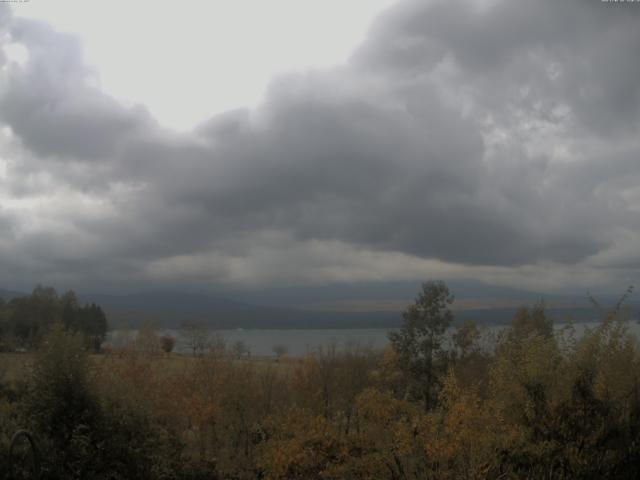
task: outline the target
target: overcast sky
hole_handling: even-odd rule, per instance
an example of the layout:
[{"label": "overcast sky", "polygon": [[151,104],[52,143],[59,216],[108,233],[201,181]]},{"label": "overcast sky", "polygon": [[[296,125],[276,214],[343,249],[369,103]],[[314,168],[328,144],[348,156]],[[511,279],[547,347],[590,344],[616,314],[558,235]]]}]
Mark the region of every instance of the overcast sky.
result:
[{"label": "overcast sky", "polygon": [[80,290],[147,288],[215,289],[346,282],[442,279],[471,279],[540,291],[602,289],[617,292],[640,276],[640,2],[616,3],[593,0],[415,0],[316,1],[312,0],[151,2],[32,0],[27,3],[0,3],[0,288],[27,288],[39,282]]}]

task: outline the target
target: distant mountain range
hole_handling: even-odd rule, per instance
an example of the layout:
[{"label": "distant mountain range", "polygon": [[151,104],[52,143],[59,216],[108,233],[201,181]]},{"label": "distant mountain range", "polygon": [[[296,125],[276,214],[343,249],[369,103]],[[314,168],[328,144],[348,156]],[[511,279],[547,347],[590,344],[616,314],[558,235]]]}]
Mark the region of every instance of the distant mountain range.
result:
[{"label": "distant mountain range", "polygon": [[[399,286],[385,290],[377,288],[371,290],[358,286],[338,291],[328,288],[314,296],[312,290],[292,289],[275,292],[240,293],[241,301],[205,294],[177,292],[151,292],[120,295],[94,294],[79,294],[79,300],[84,303],[93,302],[103,307],[113,328],[128,326],[135,327],[147,321],[152,322],[159,327],[172,328],[187,320],[204,321],[213,328],[224,329],[242,328],[273,329],[372,328],[393,328],[402,324],[401,312],[411,301],[416,285],[411,283],[410,288],[403,289]],[[587,302],[586,297],[551,296],[495,287],[488,287],[483,289],[459,288],[465,295],[458,295],[454,308],[455,320],[471,319],[482,324],[501,324],[509,322],[519,305],[531,304],[544,299],[549,315],[557,321],[571,317],[578,322],[596,319],[599,313]],[[0,289],[0,298],[9,299],[24,293]],[[635,315],[640,309],[640,302],[629,302]],[[603,298],[602,303],[609,304],[613,302],[614,298]],[[271,303],[252,303],[257,300]]]},{"label": "distant mountain range", "polygon": [[119,296],[113,295],[79,295],[80,300],[86,302],[95,302],[104,308],[113,326],[128,325],[134,326],[146,321],[153,321],[156,325],[169,328],[178,326],[184,320],[204,321],[212,327],[222,329],[236,328],[293,329],[326,328],[365,328],[388,327],[398,323],[399,315],[388,312],[336,312],[310,311],[284,306],[255,305],[201,294],[170,292],[152,292]]}]

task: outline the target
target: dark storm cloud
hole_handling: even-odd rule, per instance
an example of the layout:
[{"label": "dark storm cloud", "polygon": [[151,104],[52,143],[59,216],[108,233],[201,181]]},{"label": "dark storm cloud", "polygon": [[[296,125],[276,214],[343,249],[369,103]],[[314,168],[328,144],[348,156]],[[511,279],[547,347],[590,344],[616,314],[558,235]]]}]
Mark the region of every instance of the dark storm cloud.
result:
[{"label": "dark storm cloud", "polygon": [[[529,220],[542,220],[548,206],[545,198],[521,182],[512,193],[483,166],[483,143],[476,126],[445,107],[435,98],[421,106],[385,109],[362,100],[334,102],[317,97],[313,102],[296,98],[290,105],[279,104],[271,112],[264,128],[242,140],[234,140],[223,160],[230,163],[219,170],[219,176],[201,175],[205,185],[193,184],[183,200],[207,206],[217,219],[290,229],[303,238],[333,238],[385,250],[399,250],[422,256],[462,262],[508,264],[536,260],[537,256],[560,260],[575,261],[599,247],[597,235],[576,234],[546,223],[530,225]],[[576,204],[574,215],[584,208]]]},{"label": "dark storm cloud", "polygon": [[477,90],[479,99],[495,110],[513,106],[523,109],[540,108],[550,109],[558,103],[568,103],[578,119],[590,126],[610,133],[620,128],[637,130],[640,99],[640,62],[635,61],[633,54],[640,44],[640,9],[630,3],[611,6],[606,2],[582,0],[555,1],[551,0],[516,2],[498,1],[484,7],[471,0],[456,0],[445,2],[426,2],[422,0],[413,0],[400,3],[379,19],[372,31],[371,39],[354,54],[354,64],[361,68],[377,70],[384,74],[405,77],[431,71],[447,59],[452,59],[460,69],[455,81]]},{"label": "dark storm cloud", "polygon": [[[320,240],[333,248],[364,249],[472,265],[515,266],[550,261],[572,265],[616,247],[619,238],[638,237],[640,205],[632,205],[634,183],[640,176],[639,151],[640,64],[634,58],[640,47],[640,10],[578,0],[565,2],[493,2],[489,7],[466,1],[432,2],[405,0],[380,17],[367,40],[344,68],[284,77],[274,81],[262,105],[254,110],[240,110],[215,116],[187,135],[162,130],[142,107],[127,108],[100,92],[83,62],[78,40],[36,22],[8,18],[0,5],[0,25],[8,25],[11,39],[28,47],[28,63],[4,69],[0,99],[0,120],[11,129],[12,157],[4,182],[5,191],[14,192],[28,180],[32,186],[23,195],[55,196],[61,206],[31,211],[51,219],[28,228],[18,224],[15,249],[56,271],[89,278],[102,268],[114,276],[142,270],[164,260],[206,256],[244,258],[255,254],[266,237],[292,253],[296,246]],[[308,251],[301,249],[294,256],[303,271]],[[226,275],[224,260],[215,273]],[[307,262],[317,268],[318,257]],[[87,204],[78,209],[77,197]]]}]

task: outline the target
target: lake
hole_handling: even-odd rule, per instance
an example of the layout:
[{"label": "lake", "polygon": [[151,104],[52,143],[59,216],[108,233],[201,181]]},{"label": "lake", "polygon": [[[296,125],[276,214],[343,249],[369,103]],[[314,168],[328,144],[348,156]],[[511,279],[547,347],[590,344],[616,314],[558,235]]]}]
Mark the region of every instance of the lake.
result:
[{"label": "lake", "polygon": [[[372,329],[292,329],[283,330],[265,329],[243,329],[217,330],[213,332],[221,336],[229,348],[237,341],[242,341],[254,356],[274,356],[273,346],[283,346],[289,355],[296,356],[301,356],[314,351],[321,347],[326,347],[334,343],[340,350],[350,345],[356,345],[381,350],[387,345],[388,341],[387,335],[390,329]],[[188,353],[189,349],[182,339],[179,330],[160,330],[157,334],[168,334],[174,336],[177,340],[174,352]],[[136,330],[130,330],[126,334],[122,331],[114,331],[109,333],[107,342],[116,345],[124,334],[132,338],[136,335]],[[587,328],[594,328],[598,322],[574,323],[578,336]],[[630,331],[640,338],[640,324],[634,321],[629,322]],[[495,335],[505,328],[504,324],[486,327],[489,333]],[[565,324],[556,324],[556,329],[562,328]]]}]

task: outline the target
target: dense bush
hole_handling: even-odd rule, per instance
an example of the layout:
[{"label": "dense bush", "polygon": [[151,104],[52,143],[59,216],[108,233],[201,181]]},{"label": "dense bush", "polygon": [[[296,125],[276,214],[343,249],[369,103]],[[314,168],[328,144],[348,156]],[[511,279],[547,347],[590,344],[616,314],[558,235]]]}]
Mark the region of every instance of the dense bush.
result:
[{"label": "dense bush", "polygon": [[127,397],[113,398],[106,395],[99,395],[95,383],[97,377],[86,352],[86,345],[82,335],[66,332],[61,324],[55,324],[50,333],[44,337],[34,362],[27,389],[18,402],[13,403],[19,410],[11,423],[14,429],[21,424],[35,434],[43,461],[43,477],[49,479],[88,479],[117,478],[128,479],[173,478],[182,447],[176,436],[162,428],[147,410],[140,409]]}]

